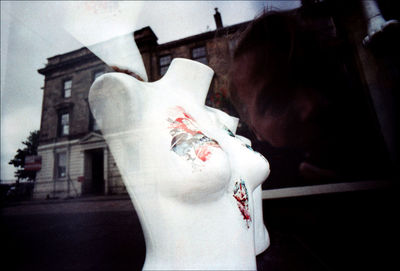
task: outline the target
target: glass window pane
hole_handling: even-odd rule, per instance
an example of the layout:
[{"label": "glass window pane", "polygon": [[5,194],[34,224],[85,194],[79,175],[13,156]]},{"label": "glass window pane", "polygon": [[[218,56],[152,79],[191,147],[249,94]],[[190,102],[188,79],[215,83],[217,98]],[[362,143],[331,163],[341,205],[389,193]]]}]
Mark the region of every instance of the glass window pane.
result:
[{"label": "glass window pane", "polygon": [[192,58],[195,59],[206,56],[206,51],[205,47],[197,47],[199,48],[194,48],[192,51]]},{"label": "glass window pane", "polygon": [[64,82],[64,89],[70,89],[72,85],[72,80],[68,80]]},{"label": "glass window pane", "polygon": [[163,75],[167,72],[169,66],[163,66],[165,67],[161,67],[160,70],[160,74]]},{"label": "glass window pane", "polygon": [[231,56],[233,56],[233,54],[237,46],[238,42],[238,40],[230,40],[228,43],[229,51]]},{"label": "glass window pane", "polygon": [[67,98],[71,96],[71,91],[72,90],[68,89],[64,91],[64,97]]},{"label": "glass window pane", "polygon": [[200,57],[202,58],[194,59],[197,61],[207,65],[208,63],[207,58],[205,57]]},{"label": "glass window pane", "polygon": [[168,56],[164,56],[160,57],[159,63],[160,61],[160,66],[165,66],[170,64],[171,60],[171,55],[166,55]]},{"label": "glass window pane", "polygon": [[64,135],[68,135],[69,133],[69,126],[68,125],[64,125],[63,128],[62,134]]},{"label": "glass window pane", "polygon": [[66,164],[66,153],[62,152],[64,153],[59,153],[58,156],[59,160],[58,158],[58,165],[61,166],[65,166]]},{"label": "glass window pane", "polygon": [[67,98],[71,96],[71,89],[66,89],[64,92],[64,97]]},{"label": "glass window pane", "polygon": [[57,158],[57,175],[59,178],[66,177],[66,171],[67,157],[65,152],[61,153],[58,153]]},{"label": "glass window pane", "polygon": [[66,168],[64,167],[58,167],[58,177],[61,178],[65,177],[66,175]]},{"label": "glass window pane", "polygon": [[63,114],[62,113],[61,120],[61,124],[64,125],[68,125],[69,121],[69,114],[67,113]]},{"label": "glass window pane", "polygon": [[72,82],[72,80],[68,80],[64,81],[64,87],[63,91],[64,95],[64,98],[67,98],[71,96]]},{"label": "glass window pane", "polygon": [[166,55],[159,58],[160,75],[164,75],[167,71],[170,64],[172,60],[172,59],[171,55]]},{"label": "glass window pane", "polygon": [[69,113],[62,113],[60,117],[60,124],[59,122],[60,128],[60,134],[61,136],[70,134],[69,133]]}]

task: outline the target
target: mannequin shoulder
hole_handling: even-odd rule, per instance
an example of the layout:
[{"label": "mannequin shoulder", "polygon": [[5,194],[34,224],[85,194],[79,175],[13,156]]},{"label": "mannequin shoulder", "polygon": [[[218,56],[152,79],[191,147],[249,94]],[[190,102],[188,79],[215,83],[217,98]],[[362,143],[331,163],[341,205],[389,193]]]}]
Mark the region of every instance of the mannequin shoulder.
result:
[{"label": "mannequin shoulder", "polygon": [[235,133],[239,122],[239,119],[235,117],[229,115],[225,112],[221,110],[214,108],[206,106],[206,110],[208,111],[211,116],[212,114],[216,120],[217,118],[218,124],[219,122],[221,126],[225,126],[226,127],[233,133]]},{"label": "mannequin shoulder", "polygon": [[148,87],[148,83],[142,82],[129,75],[122,73],[108,73],[97,78],[90,88],[88,98],[90,109],[102,131],[106,134],[127,129],[138,124],[138,120],[137,117],[142,115],[148,99],[149,93],[146,89]]},{"label": "mannequin shoulder", "polygon": [[133,92],[138,91],[138,95],[143,89],[147,88],[148,83],[140,81],[133,77],[124,73],[113,72],[111,73],[107,73],[97,78],[92,85],[89,92],[89,101],[93,99],[98,97],[96,96],[107,94],[108,96],[113,95],[121,95],[125,92]]}]

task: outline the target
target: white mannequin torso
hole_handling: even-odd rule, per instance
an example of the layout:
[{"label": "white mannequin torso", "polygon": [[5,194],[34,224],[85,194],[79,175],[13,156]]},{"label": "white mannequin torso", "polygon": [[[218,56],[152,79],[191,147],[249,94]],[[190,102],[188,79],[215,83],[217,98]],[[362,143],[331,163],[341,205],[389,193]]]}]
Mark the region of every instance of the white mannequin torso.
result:
[{"label": "white mannequin torso", "polygon": [[146,243],[146,260],[143,269],[155,270],[160,269],[172,270],[207,269],[256,270],[255,255],[265,249],[269,243],[263,223],[260,202],[261,184],[268,176],[269,166],[265,158],[250,149],[243,143],[246,139],[235,137],[234,132],[239,121],[218,110],[203,106],[213,74],[211,69],[199,63],[182,59],[174,59],[166,75],[159,81],[152,83],[143,83],[127,75],[116,73],[106,74],[96,80],[90,91],[89,99],[90,105],[113,155],[138,214],[144,232]]},{"label": "white mannequin torso", "polygon": [[[254,224],[255,250],[257,255],[263,252],[269,247],[270,241],[268,232],[264,224],[263,218],[262,201],[262,189],[261,184],[255,188],[253,193],[254,211],[253,210]],[[212,113],[218,116],[219,122],[219,127],[227,132],[231,137],[235,137],[239,142],[243,146],[251,150],[250,154],[255,151],[251,148],[251,141],[244,137],[239,135],[235,135],[239,119],[230,116],[224,112],[211,107],[207,107]],[[254,158],[250,158],[250,161],[258,161],[262,163],[254,166],[257,168],[256,171],[262,174],[264,172],[267,174],[265,178],[260,176],[259,180],[260,179],[264,178],[264,180],[268,177],[269,173],[269,164],[266,160],[262,155],[257,153],[259,157]],[[252,170],[241,169],[242,160],[246,159],[242,157],[238,162],[237,160],[238,166],[235,165],[235,160],[231,161],[231,168],[241,176],[240,172],[247,172]],[[238,157],[238,152],[234,156]],[[232,181],[236,179],[231,177]],[[265,161],[260,161],[260,158],[264,160]],[[268,168],[264,169],[265,165]]]}]

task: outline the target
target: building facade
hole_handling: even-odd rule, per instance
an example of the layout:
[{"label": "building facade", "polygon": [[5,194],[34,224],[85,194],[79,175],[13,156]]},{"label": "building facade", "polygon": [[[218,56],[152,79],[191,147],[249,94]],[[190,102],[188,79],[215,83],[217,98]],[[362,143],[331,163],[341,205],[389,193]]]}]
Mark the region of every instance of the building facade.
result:
[{"label": "building facade", "polygon": [[[88,92],[94,80],[99,76],[114,71],[86,47],[74,51],[48,58],[47,66],[37,71],[45,76],[40,133],[40,141],[37,153],[42,157],[42,168],[37,174],[34,192],[34,198],[58,198],[97,194],[114,194],[127,193],[115,162],[90,111],[88,101]],[[173,58],[181,57],[195,60],[208,65],[216,71],[207,99],[207,104],[230,112],[232,108],[226,98],[228,83],[227,75],[230,57],[236,41],[234,34],[245,28],[247,22],[223,28],[220,13],[216,10],[215,18],[217,29],[197,35],[162,44],[158,44],[156,35],[149,26],[132,33],[135,41],[142,55],[149,81],[155,81],[161,78],[166,71]]]}]

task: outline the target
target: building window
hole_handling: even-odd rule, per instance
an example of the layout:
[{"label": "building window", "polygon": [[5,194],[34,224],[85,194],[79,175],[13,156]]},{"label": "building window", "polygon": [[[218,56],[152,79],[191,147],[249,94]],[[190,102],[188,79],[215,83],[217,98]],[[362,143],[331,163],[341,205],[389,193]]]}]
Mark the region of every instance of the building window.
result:
[{"label": "building window", "polygon": [[69,135],[69,130],[70,126],[69,121],[69,113],[64,111],[59,113],[59,130],[58,132],[60,137],[61,136]]},{"label": "building window", "polygon": [[202,47],[197,47],[192,49],[192,59],[196,61],[200,62],[207,65],[208,64],[206,48],[205,46],[200,46]]},{"label": "building window", "polygon": [[160,74],[161,76],[165,74],[167,71],[170,64],[172,60],[172,59],[171,55],[164,55],[166,56],[161,56],[159,59]]},{"label": "building window", "polygon": [[93,77],[93,82],[95,80],[102,75],[106,73],[105,72],[104,70],[98,70],[100,71],[95,71]]},{"label": "building window", "polygon": [[63,81],[63,96],[64,98],[68,98],[71,97],[72,84],[72,80],[70,79]]},{"label": "building window", "polygon": [[57,153],[56,160],[56,172],[57,178],[64,178],[66,177],[67,153],[65,152],[59,152],[61,153]]},{"label": "building window", "polygon": [[234,51],[235,51],[238,44],[238,40],[237,39],[233,39],[228,41],[228,46],[231,57],[233,57]]},{"label": "building window", "polygon": [[93,115],[91,111],[90,113],[89,128],[90,131],[99,131],[100,129],[99,122],[101,125],[101,120],[96,120]]}]

